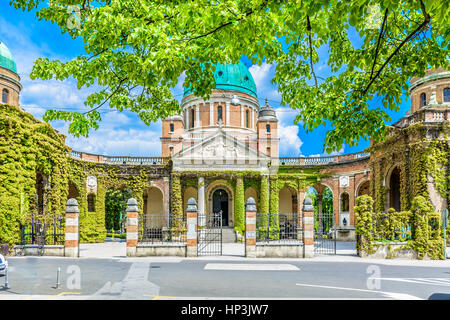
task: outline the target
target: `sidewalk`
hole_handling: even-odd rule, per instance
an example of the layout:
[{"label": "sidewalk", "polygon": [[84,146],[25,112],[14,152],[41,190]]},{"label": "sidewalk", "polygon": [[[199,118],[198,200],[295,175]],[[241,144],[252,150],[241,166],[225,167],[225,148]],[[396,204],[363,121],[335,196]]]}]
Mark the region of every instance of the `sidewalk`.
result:
[{"label": "sidewalk", "polygon": [[[224,243],[222,249],[222,256],[204,256],[191,258],[170,256],[164,257],[163,256],[126,258],[126,242],[107,242],[100,243],[80,244],[80,258],[87,258],[118,259],[123,262],[151,261],[168,262],[178,263],[185,260],[198,261],[229,261],[274,262],[322,262],[345,263],[349,262],[387,265],[410,266],[445,267],[450,267],[450,259],[444,260],[419,260],[397,259],[382,259],[360,258],[356,253],[355,242],[336,242],[336,255],[319,255],[313,258],[247,258],[244,256],[245,252],[245,246],[241,243]],[[450,257],[450,248],[447,249]]]}]

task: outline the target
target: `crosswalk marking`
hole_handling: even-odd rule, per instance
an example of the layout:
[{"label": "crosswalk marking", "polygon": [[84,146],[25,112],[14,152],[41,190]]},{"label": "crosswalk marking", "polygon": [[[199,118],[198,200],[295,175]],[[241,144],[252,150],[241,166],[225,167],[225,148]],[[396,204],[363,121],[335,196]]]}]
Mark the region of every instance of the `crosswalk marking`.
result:
[{"label": "crosswalk marking", "polygon": [[412,283],[424,284],[429,285],[450,286],[450,278],[377,278],[378,280],[387,281],[407,282]]},{"label": "crosswalk marking", "polygon": [[234,270],[245,271],[243,270],[252,271],[297,271],[301,269],[291,264],[247,264],[241,263],[237,264],[223,263],[208,263],[204,268],[204,270]]}]

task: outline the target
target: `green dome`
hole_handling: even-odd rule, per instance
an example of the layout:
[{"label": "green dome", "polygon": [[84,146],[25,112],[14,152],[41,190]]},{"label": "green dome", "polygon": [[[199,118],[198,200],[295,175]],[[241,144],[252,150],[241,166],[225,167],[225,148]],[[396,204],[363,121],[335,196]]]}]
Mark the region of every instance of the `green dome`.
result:
[{"label": "green dome", "polygon": [[[252,76],[248,69],[243,62],[240,61],[238,64],[226,64],[228,65],[217,64],[215,65],[216,69],[215,68],[214,76],[216,84],[216,89],[230,90],[234,90],[249,94],[257,98],[256,90],[256,86]],[[190,88],[185,88],[184,95],[185,96],[192,93]]]},{"label": "green dome", "polygon": [[4,43],[0,41],[0,67],[2,67],[11,71],[15,73],[17,73],[16,64],[13,57],[11,53],[7,47]]}]

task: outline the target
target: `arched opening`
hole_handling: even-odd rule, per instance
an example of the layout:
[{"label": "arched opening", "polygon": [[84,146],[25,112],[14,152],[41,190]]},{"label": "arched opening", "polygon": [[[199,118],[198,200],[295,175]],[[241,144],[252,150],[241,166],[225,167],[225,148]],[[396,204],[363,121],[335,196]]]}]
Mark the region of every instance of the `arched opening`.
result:
[{"label": "arched opening", "polygon": [[357,191],[357,197],[364,195],[370,195],[370,181],[367,180],[361,184],[360,185]]},{"label": "arched opening", "polygon": [[228,226],[229,216],[229,197],[227,191],[223,189],[218,189],[213,192],[212,198],[213,212],[214,213],[222,212],[222,226]]},{"label": "arched opening", "polygon": [[248,187],[245,191],[244,196],[245,202],[243,203],[247,203],[248,198],[252,197],[255,201],[256,204],[258,204],[258,197],[257,190],[253,187]]},{"label": "arched opening", "polygon": [[184,190],[183,197],[183,205],[184,211],[182,212],[186,212],[188,200],[191,198],[194,198],[197,202],[197,206],[198,204],[198,193],[197,189],[191,186],[189,186]]},{"label": "arched opening", "polygon": [[105,227],[108,233],[123,233],[125,229],[127,200],[132,197],[132,190],[128,188],[124,188],[123,190],[119,189],[108,189],[105,196]]},{"label": "arched opening", "polygon": [[46,177],[38,170],[36,170],[36,181],[35,185],[36,195],[36,209],[34,213],[40,215],[44,214],[45,209],[44,206],[45,200],[44,202]]},{"label": "arched opening", "polygon": [[167,220],[164,213],[164,204],[163,193],[159,188],[155,187],[150,187],[144,192],[144,196],[145,202],[144,201],[145,209],[144,227],[147,229],[157,228],[161,228],[167,226]]},{"label": "arched opening", "polygon": [[9,100],[9,91],[7,89],[3,89],[2,92],[2,103],[7,104]]},{"label": "arched opening", "polygon": [[246,128],[249,128],[249,110],[247,109],[245,113]]},{"label": "arched opening", "polygon": [[305,197],[310,198],[312,202],[314,209],[314,229],[320,232],[324,232],[330,230],[334,226],[333,203],[333,194],[330,188],[326,186],[320,184],[316,185],[317,189],[313,187],[309,187]]},{"label": "arched opening", "polygon": [[420,107],[422,107],[426,106],[426,95],[425,93],[421,93],[420,96]]},{"label": "arched opening", "polygon": [[394,208],[396,211],[400,211],[401,207],[400,203],[400,182],[401,170],[397,167],[396,166],[391,173],[389,180],[389,206],[390,208]]},{"label": "arched opening", "polygon": [[71,182],[69,182],[68,187],[68,199],[74,198],[75,199],[79,198],[80,195],[78,190],[75,185]]},{"label": "arched opening", "polygon": [[222,121],[223,123],[223,110],[222,106],[218,106],[218,116],[217,120],[218,122]]},{"label": "arched opening", "polygon": [[191,109],[190,112],[190,128],[193,128],[194,126],[195,115],[194,112],[195,112],[194,109]]},{"label": "arched opening", "polygon": [[283,187],[279,192],[279,213],[282,214],[292,214],[297,212],[297,196],[296,191],[291,188],[287,187]]}]

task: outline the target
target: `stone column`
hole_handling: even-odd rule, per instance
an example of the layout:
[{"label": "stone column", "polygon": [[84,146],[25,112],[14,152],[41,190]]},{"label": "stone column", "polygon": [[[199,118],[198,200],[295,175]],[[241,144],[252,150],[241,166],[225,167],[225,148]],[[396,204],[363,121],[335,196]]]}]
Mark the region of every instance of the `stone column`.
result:
[{"label": "stone column", "polygon": [[245,210],[246,217],[245,222],[245,249],[246,257],[256,258],[256,205],[255,200],[251,197],[249,197],[246,203]]},{"label": "stone column", "polygon": [[225,120],[226,118],[225,123],[226,125],[230,125],[230,103],[228,102],[226,102],[226,115]]},{"label": "stone column", "polygon": [[67,201],[65,220],[65,244],[64,257],[79,257],[79,212],[77,200],[72,198]]},{"label": "stone column", "polygon": [[198,215],[196,200],[193,198],[189,198],[186,212],[187,222],[187,246],[186,257],[197,257],[197,213]]},{"label": "stone column", "polygon": [[198,180],[198,221],[199,226],[205,226],[206,221],[205,208],[205,184],[204,177],[199,177]]},{"label": "stone column", "polygon": [[303,205],[303,238],[304,254],[304,258],[310,258],[314,257],[314,209],[312,204],[312,200],[309,198],[305,198]]},{"label": "stone column", "polygon": [[199,127],[200,125],[200,107],[201,106],[197,105],[195,107],[195,112],[196,112],[195,116],[194,125],[195,127]]},{"label": "stone column", "polygon": [[210,118],[210,122],[209,125],[212,126],[214,125],[214,108],[213,103],[210,102],[209,105]]},{"label": "stone column", "polygon": [[127,210],[126,208],[127,215],[127,219],[126,228],[127,232],[126,237],[126,256],[132,257],[136,255],[136,249],[138,241],[138,209],[137,202],[134,198],[130,198],[127,202]]}]

